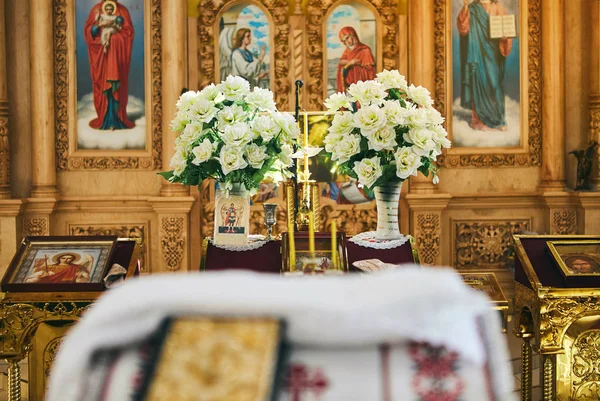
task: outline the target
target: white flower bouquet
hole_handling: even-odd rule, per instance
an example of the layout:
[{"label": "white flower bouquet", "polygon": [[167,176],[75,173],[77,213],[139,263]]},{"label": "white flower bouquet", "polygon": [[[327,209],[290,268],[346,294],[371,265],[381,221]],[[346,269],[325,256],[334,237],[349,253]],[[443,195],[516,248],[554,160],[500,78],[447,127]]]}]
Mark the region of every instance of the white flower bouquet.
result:
[{"label": "white flower bouquet", "polygon": [[385,70],[378,74],[375,80],[363,81],[350,85],[348,94],[338,93],[332,95],[324,102],[329,114],[335,113],[332,123],[324,140],[326,153],[338,164],[338,171],[358,180],[369,191],[375,187],[400,183],[420,171],[425,175],[433,174],[434,183],[438,183],[436,159],[441,153],[442,148],[450,148],[450,143],[443,125],[444,119],[438,111],[432,107],[433,101],[428,90],[420,86],[408,85],[405,77],[395,70],[389,71]]},{"label": "white flower bouquet", "polygon": [[212,178],[225,185],[225,191],[234,184],[242,184],[252,195],[257,189],[261,181],[268,179],[278,182],[290,177],[289,168],[292,164],[293,145],[299,133],[299,127],[292,115],[278,112],[271,91],[256,87],[251,91],[249,83],[241,77],[228,76],[226,80],[217,85],[211,84],[198,92],[190,91],[182,94],[177,103],[177,113],[170,127],[180,134],[176,140],[175,153],[171,160],[171,171],[159,173],[170,181],[182,183],[186,185],[199,185],[204,179]]}]

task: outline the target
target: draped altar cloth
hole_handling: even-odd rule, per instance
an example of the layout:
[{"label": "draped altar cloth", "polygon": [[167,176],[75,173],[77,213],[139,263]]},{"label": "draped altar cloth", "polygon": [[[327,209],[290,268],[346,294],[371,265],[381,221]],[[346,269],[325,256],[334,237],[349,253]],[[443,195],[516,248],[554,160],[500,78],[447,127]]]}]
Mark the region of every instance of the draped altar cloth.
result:
[{"label": "draped altar cloth", "polygon": [[[376,349],[382,344],[395,344],[425,342],[433,346],[444,346],[462,360],[483,370],[490,360],[496,361],[490,385],[497,394],[510,394],[512,383],[508,362],[508,356],[495,311],[490,310],[486,297],[466,287],[452,269],[424,269],[409,267],[399,270],[366,276],[320,277],[293,278],[236,271],[181,275],[158,275],[129,281],[112,290],[99,300],[68,335],[58,353],[52,373],[48,401],[77,401],[85,391],[84,384],[92,354],[102,349],[123,347],[140,342],[158,328],[163,319],[170,316],[194,316],[275,317],[287,322],[286,341],[300,349],[338,349]],[[481,335],[482,318],[491,330],[485,337],[496,338],[490,349]],[[296,353],[296,359],[306,360],[306,353]],[[348,381],[347,386],[358,385]]]}]

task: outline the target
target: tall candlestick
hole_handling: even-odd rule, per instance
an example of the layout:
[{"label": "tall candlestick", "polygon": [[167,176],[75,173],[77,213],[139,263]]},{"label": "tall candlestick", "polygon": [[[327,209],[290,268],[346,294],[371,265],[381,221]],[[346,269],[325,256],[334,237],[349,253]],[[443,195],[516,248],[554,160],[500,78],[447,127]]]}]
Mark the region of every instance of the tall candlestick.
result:
[{"label": "tall candlestick", "polygon": [[294,225],[292,221],[289,221],[288,226],[288,237],[289,259],[289,267],[291,272],[295,271],[296,263],[295,243],[294,232]]},{"label": "tall candlestick", "polygon": [[305,149],[304,160],[304,169],[305,179],[308,180],[309,166],[308,164],[309,160],[308,155],[306,152],[306,147],[307,149],[309,143],[308,136],[308,114],[309,113],[305,112],[304,117],[304,145]]},{"label": "tall candlestick", "polygon": [[313,211],[309,211],[309,249],[310,257],[313,258],[315,257],[315,245],[314,224],[314,215]]},{"label": "tall candlestick", "polygon": [[341,267],[338,262],[337,253],[337,226],[335,221],[332,221],[331,230],[331,247],[332,245],[331,253],[331,257],[334,269],[338,269],[338,266],[341,270]]}]

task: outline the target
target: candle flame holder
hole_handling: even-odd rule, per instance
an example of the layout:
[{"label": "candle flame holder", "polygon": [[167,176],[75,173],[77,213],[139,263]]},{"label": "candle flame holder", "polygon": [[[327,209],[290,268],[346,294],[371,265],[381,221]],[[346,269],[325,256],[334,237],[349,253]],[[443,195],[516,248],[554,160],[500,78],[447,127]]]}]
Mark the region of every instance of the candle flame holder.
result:
[{"label": "candle flame holder", "polygon": [[270,241],[274,239],[272,235],[273,227],[276,223],[276,213],[277,204],[267,203],[263,203],[264,217],[264,223],[267,228],[267,240]]}]

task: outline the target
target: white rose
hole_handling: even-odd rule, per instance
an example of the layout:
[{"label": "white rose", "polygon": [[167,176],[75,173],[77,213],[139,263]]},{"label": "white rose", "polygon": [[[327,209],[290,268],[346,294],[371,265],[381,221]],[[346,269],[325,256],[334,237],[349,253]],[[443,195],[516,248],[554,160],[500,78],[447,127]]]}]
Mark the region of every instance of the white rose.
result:
[{"label": "white rose", "polygon": [[439,111],[432,107],[428,107],[426,110],[427,112],[427,116],[429,121],[428,123],[430,126],[435,125],[441,125],[443,124],[445,120],[444,118]]},{"label": "white rose", "polygon": [[176,104],[176,107],[178,111],[186,112],[190,110],[191,107],[200,97],[199,93],[194,91],[187,91],[180,96]]},{"label": "white rose", "polygon": [[367,136],[371,133],[376,131],[381,128],[385,126],[387,122],[385,114],[383,110],[376,105],[370,105],[372,106],[361,107],[354,115],[355,125],[361,129],[361,134]]},{"label": "white rose", "polygon": [[259,115],[251,122],[250,126],[255,138],[262,137],[263,141],[267,142],[274,138],[282,130],[271,117],[267,115]]},{"label": "white rose", "polygon": [[403,108],[399,101],[385,101],[385,102],[382,108],[387,120],[387,125],[393,127],[400,125],[406,125],[407,117],[412,113],[408,108]]},{"label": "white rose", "polygon": [[220,83],[217,87],[223,94],[226,100],[233,101],[240,100],[246,96],[250,93],[250,85],[248,81],[241,77],[229,75],[226,80]]},{"label": "white rose", "polygon": [[421,108],[413,108],[409,110],[409,114],[406,121],[411,128],[423,128],[427,126],[429,122],[429,118],[427,109]]},{"label": "white rose", "polygon": [[250,142],[253,138],[253,134],[247,125],[243,123],[237,123],[233,125],[226,126],[221,136],[222,139],[225,144],[231,147],[235,147],[239,148],[244,146]]},{"label": "white rose", "polygon": [[448,132],[440,125],[432,128],[431,129],[434,133],[433,140],[441,147],[445,148],[449,148],[451,147],[451,143],[447,138]]},{"label": "white rose", "polygon": [[326,114],[330,114],[336,112],[342,108],[349,109],[351,106],[350,99],[343,93],[338,92],[331,95],[325,100],[324,104],[328,110],[327,110]]},{"label": "white rose", "polygon": [[435,149],[437,145],[433,137],[437,135],[433,131],[423,128],[416,129],[411,129],[408,133],[404,133],[403,137],[405,141],[413,144],[413,150],[416,154],[421,155],[429,156],[430,152]]},{"label": "white rose", "polygon": [[187,160],[188,154],[186,150],[182,148],[175,149],[175,153],[172,157],[170,163],[170,167],[174,170],[173,172],[174,176],[180,176],[183,172],[187,166]]},{"label": "white rose", "polygon": [[213,150],[213,146],[209,139],[207,138],[197,146],[192,149],[192,153],[193,153],[195,157],[191,164],[198,165],[207,161],[211,158]]},{"label": "white rose", "polygon": [[202,89],[199,93],[200,96],[206,99],[215,103],[216,104],[223,102],[225,99],[224,95],[220,92],[219,87],[212,83],[211,84]]},{"label": "white rose", "polygon": [[203,98],[199,98],[191,107],[188,113],[188,118],[192,121],[199,121],[205,123],[209,123],[217,114],[219,110],[212,101]]},{"label": "white rose", "polygon": [[368,136],[369,149],[372,149],[376,151],[380,151],[386,149],[391,150],[398,145],[396,139],[396,132],[392,127],[386,126],[378,130]]},{"label": "white rose", "polygon": [[227,106],[218,112],[217,118],[219,129],[223,130],[229,125],[233,125],[238,123],[245,122],[247,116],[244,110],[241,106],[233,105],[231,106]]},{"label": "white rose", "polygon": [[284,144],[280,153],[279,152],[279,157],[281,161],[284,165],[290,167],[293,163],[292,155],[293,153],[293,147],[287,144]]},{"label": "white rose", "polygon": [[402,75],[396,70],[387,71],[389,70],[385,70],[377,74],[376,80],[383,85],[386,90],[391,88],[398,89],[405,91],[408,85],[406,78]]},{"label": "white rose", "polygon": [[252,92],[246,97],[246,101],[251,108],[256,109],[263,111],[276,111],[276,105],[274,101],[273,94],[270,90],[258,87],[255,87]]},{"label": "white rose", "polygon": [[339,133],[333,133],[331,132],[324,138],[323,143],[324,143],[326,152],[331,153],[332,153],[337,145],[344,137],[344,135]]},{"label": "white rose", "polygon": [[286,113],[281,113],[277,112],[270,115],[283,132],[288,140],[295,140],[300,132],[300,129],[293,115]]},{"label": "white rose", "polygon": [[243,152],[238,148],[225,145],[221,149],[219,157],[219,161],[224,175],[228,174],[232,171],[242,169],[248,166],[246,161],[243,156]]},{"label": "white rose", "polygon": [[189,124],[188,124],[184,130],[182,135],[180,136],[185,136],[188,140],[192,142],[200,138],[204,131],[203,128],[203,123],[199,122],[193,122]]},{"label": "white rose", "polygon": [[418,172],[418,169],[421,165],[421,157],[413,151],[412,147],[400,147],[394,154],[395,159],[396,163],[396,175],[401,179],[405,179],[412,175],[416,176]]},{"label": "white rose", "polygon": [[354,119],[354,115],[350,112],[341,112],[343,113],[336,114],[333,119],[331,125],[328,129],[329,133],[341,134],[343,135],[350,134],[354,129],[356,127]]},{"label": "white rose", "polygon": [[332,160],[338,160],[340,164],[348,161],[351,157],[360,152],[361,135],[346,135],[342,137],[342,138],[332,150]]},{"label": "white rose", "polygon": [[170,125],[171,129],[176,132],[183,131],[188,123],[190,122],[188,118],[187,114],[181,113],[182,112],[177,112],[174,119],[172,121]]},{"label": "white rose", "polygon": [[256,144],[252,143],[245,148],[245,154],[250,166],[256,169],[260,169],[263,165],[264,161],[267,157],[266,146],[259,146]]},{"label": "white rose", "polygon": [[430,107],[433,103],[429,90],[421,86],[415,87],[412,83],[406,90],[407,96],[415,103],[424,107]]},{"label": "white rose", "polygon": [[357,83],[351,84],[348,89],[348,93],[353,101],[357,101],[360,102],[361,107],[373,104],[382,104],[387,94],[382,84],[376,81],[370,80],[368,81],[358,81]]},{"label": "white rose", "polygon": [[383,173],[379,157],[376,156],[371,158],[366,158],[362,160],[354,165],[353,169],[357,174],[359,183],[369,188],[373,186],[379,177],[381,177]]}]

